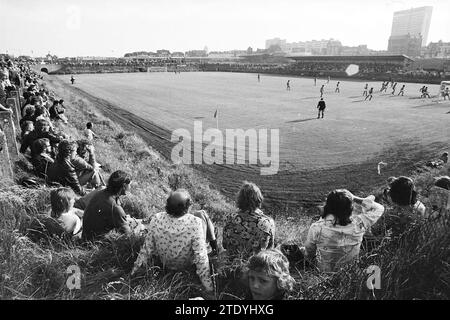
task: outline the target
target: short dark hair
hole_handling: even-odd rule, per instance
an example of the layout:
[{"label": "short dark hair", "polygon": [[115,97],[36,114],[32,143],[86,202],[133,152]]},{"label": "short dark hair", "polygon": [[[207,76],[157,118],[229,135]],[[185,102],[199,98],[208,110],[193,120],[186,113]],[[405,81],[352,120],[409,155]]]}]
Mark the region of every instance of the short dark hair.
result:
[{"label": "short dark hair", "polygon": [[31,96],[29,104],[33,105],[37,105],[36,104],[38,101],[37,97],[33,95],[34,96]]},{"label": "short dark hair", "polygon": [[237,196],[237,207],[242,211],[253,211],[259,208],[261,208],[264,198],[258,186],[252,182],[244,181],[244,182]]},{"label": "short dark hair", "polygon": [[25,107],[25,111],[24,109],[26,115],[31,116],[35,113],[35,107],[29,106]]},{"label": "short dark hair", "polygon": [[47,138],[42,138],[35,140],[32,145],[32,152],[34,155],[38,155],[42,153],[50,143],[49,139]]},{"label": "short dark hair", "polygon": [[111,174],[108,180],[108,182],[106,190],[111,193],[113,194],[117,194],[123,189],[125,184],[129,184],[131,181],[131,176],[127,173],[123,171],[119,170],[117,170]]},{"label": "short dark hair", "polygon": [[390,187],[388,193],[392,200],[395,204],[404,206],[408,205],[412,205],[416,203],[417,199],[417,193],[415,189],[414,183],[412,179],[404,176],[402,176],[395,179],[390,182]]},{"label": "short dark hair", "polygon": [[37,117],[41,115],[45,114],[45,107],[39,105],[35,107],[35,109],[34,116]]},{"label": "short dark hair", "polygon": [[345,226],[351,223],[350,217],[352,213],[353,209],[353,199],[352,195],[348,190],[344,189],[336,189],[328,194],[322,215],[322,219],[323,218],[330,214],[336,218],[334,225],[339,224],[337,225]]},{"label": "short dark hair", "polygon": [[89,129],[91,129],[93,124],[91,123],[93,122],[87,122],[86,124],[86,128]]},{"label": "short dark hair", "polygon": [[185,192],[186,196],[186,201],[184,202],[176,201],[174,198],[174,192],[171,192],[166,202],[166,206],[165,208],[167,213],[172,216],[176,217],[180,217],[187,213],[192,204],[192,200],[190,194],[184,189],[180,189],[176,191],[179,192]]},{"label": "short dark hair", "polygon": [[63,187],[50,191],[50,199],[52,210],[51,214],[53,218],[59,218],[63,212],[67,212],[70,208],[70,201],[75,198],[75,193],[71,188]]}]

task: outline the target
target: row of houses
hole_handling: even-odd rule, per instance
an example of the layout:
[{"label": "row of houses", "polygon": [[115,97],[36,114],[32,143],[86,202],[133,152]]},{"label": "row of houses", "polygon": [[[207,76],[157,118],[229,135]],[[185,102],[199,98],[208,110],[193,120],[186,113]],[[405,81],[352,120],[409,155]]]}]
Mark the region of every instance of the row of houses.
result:
[{"label": "row of houses", "polygon": [[288,43],[285,39],[275,38],[266,40],[266,50],[276,52],[276,51],[291,55],[308,56],[325,55],[329,56],[338,55],[344,56],[359,55],[376,55],[403,54],[415,58],[450,58],[450,42],[443,42],[442,40],[437,42],[431,42],[426,46],[422,46],[423,40],[422,36],[407,34],[405,35],[396,35],[389,38],[388,50],[384,51],[370,50],[367,45],[349,46],[345,46],[338,40],[333,39],[323,40],[317,40],[293,42]]}]

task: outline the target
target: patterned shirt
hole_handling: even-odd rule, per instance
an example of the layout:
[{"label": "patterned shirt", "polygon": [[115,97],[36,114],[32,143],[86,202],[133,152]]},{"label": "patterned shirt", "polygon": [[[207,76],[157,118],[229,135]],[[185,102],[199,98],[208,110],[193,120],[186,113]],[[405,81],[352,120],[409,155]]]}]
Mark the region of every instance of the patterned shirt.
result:
[{"label": "patterned shirt", "polygon": [[142,265],[147,265],[149,260],[153,260],[153,256],[157,256],[162,263],[164,267],[173,270],[183,270],[195,264],[197,273],[204,287],[209,291],[213,290],[212,282],[210,276],[210,271],[209,262],[205,240],[205,236],[201,219],[190,214],[186,214],[180,217],[174,217],[164,212],[160,212],[155,215],[148,226],[148,234],[134,266],[133,272]]},{"label": "patterned shirt", "polygon": [[248,254],[252,254],[258,252],[263,249],[271,248],[274,246],[275,226],[273,219],[263,214],[263,212],[259,209],[257,209],[251,213],[250,211],[244,212],[233,213],[226,224],[223,231],[223,247],[231,254],[242,252]]},{"label": "patterned shirt", "polygon": [[311,259],[317,258],[319,269],[324,272],[334,272],[341,266],[358,258],[364,234],[382,215],[384,211],[384,207],[374,201],[374,196],[369,196],[363,200],[361,207],[361,214],[350,216],[351,223],[345,226],[334,224],[335,220],[334,215],[329,215],[312,224],[309,230],[306,243],[305,242],[306,255]]}]

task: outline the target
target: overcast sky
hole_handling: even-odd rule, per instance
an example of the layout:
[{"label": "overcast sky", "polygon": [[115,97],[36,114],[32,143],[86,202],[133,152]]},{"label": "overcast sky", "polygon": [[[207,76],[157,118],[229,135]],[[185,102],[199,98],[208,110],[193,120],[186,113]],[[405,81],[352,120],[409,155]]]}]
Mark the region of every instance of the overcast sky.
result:
[{"label": "overcast sky", "polygon": [[41,56],[50,52],[59,56],[123,56],[125,52],[165,49],[172,51],[183,51],[208,47],[208,51],[219,51],[252,48],[264,48],[266,39],[279,37],[290,42],[335,38],[345,45],[367,44],[370,49],[386,50],[394,11],[429,5],[434,6],[428,42],[441,40],[450,42],[450,0],[258,0],[77,0],[0,0],[0,52]]}]

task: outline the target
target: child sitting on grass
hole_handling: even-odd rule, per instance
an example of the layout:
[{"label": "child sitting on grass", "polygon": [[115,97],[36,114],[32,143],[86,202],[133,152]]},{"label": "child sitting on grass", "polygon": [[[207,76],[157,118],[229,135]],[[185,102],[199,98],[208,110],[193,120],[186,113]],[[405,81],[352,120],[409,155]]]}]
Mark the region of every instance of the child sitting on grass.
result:
[{"label": "child sitting on grass", "polygon": [[74,209],[75,195],[74,191],[72,189],[63,187],[51,191],[50,195],[51,207],[51,217],[57,220],[64,229],[67,234],[78,237],[81,237],[82,226],[82,222],[80,218],[83,212],[77,209]]},{"label": "child sitting on grass", "polygon": [[249,291],[248,299],[255,300],[281,300],[285,298],[290,291],[292,291],[295,280],[290,276],[288,259],[277,249],[266,249],[250,257],[247,267],[246,277],[248,280],[248,287]]}]

